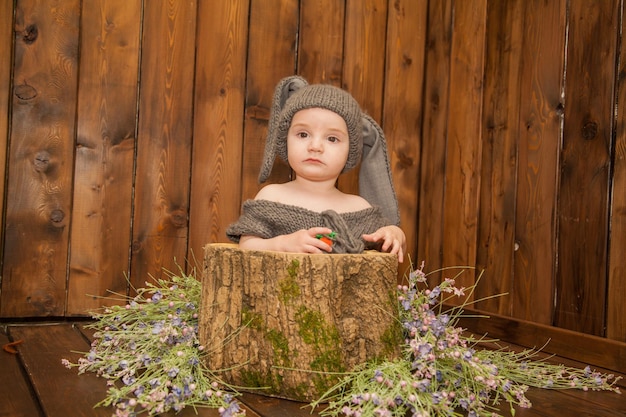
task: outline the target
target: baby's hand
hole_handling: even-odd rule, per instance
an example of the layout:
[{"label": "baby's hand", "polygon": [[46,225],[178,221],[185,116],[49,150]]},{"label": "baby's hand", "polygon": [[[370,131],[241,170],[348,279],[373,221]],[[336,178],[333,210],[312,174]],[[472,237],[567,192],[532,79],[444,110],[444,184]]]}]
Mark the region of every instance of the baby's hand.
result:
[{"label": "baby's hand", "polygon": [[332,247],[321,239],[317,238],[318,235],[330,235],[332,230],[325,227],[315,227],[308,229],[303,229],[293,233],[285,235],[281,235],[266,239],[261,237],[246,235],[242,236],[239,242],[239,247],[243,249],[261,250],[265,250],[296,253],[313,253],[332,252]]},{"label": "baby's hand", "polygon": [[380,228],[373,233],[369,234],[365,234],[361,237],[366,241],[371,242],[381,242],[381,251],[399,255],[398,256],[398,260],[401,264],[403,261],[404,253],[406,249],[406,238],[404,232],[398,227],[394,225],[386,226]]},{"label": "baby's hand", "polygon": [[332,230],[325,227],[314,227],[309,229],[302,229],[298,231],[281,237],[281,250],[286,252],[307,253],[313,253],[332,252],[332,241],[329,245],[326,238],[323,239],[319,237],[330,235],[332,234]]}]

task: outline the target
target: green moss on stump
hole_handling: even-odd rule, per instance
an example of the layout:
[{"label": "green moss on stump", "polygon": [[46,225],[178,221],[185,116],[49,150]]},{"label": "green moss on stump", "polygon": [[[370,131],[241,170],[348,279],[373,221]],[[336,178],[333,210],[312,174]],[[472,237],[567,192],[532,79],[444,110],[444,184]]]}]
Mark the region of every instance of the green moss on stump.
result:
[{"label": "green moss on stump", "polygon": [[[246,308],[242,311],[242,323],[258,334],[254,337],[261,337],[271,344],[273,353],[273,367],[267,372],[248,370],[241,370],[241,378],[245,386],[258,388],[270,395],[279,395],[291,398],[304,398],[310,394],[310,385],[305,383],[292,388],[283,385],[284,373],[303,368],[311,370],[311,382],[318,393],[325,392],[338,382],[341,374],[346,371],[342,355],[342,342],[338,328],[325,320],[324,315],[319,311],[310,308],[298,301],[302,293],[298,280],[298,275],[300,264],[298,260],[293,260],[287,268],[287,275],[278,282],[279,300],[281,304],[296,310],[295,320],[298,334],[304,344],[310,346],[314,354],[308,363],[302,364],[295,360],[298,356],[298,352],[289,346],[289,340],[284,333],[277,329],[269,327],[261,314]],[[394,322],[382,335],[381,340],[385,347],[382,355],[392,355],[402,337],[402,330],[398,322]]]}]

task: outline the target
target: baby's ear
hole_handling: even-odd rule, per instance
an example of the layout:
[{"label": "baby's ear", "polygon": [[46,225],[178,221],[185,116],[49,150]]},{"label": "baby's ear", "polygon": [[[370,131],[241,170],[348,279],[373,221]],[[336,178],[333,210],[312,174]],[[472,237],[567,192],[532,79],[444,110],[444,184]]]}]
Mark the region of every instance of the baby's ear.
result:
[{"label": "baby's ear", "polygon": [[387,151],[387,145],[383,130],[370,116],[364,113],[362,118],[363,128],[363,146],[362,159],[359,174],[359,189],[360,195],[368,201],[371,205],[380,207],[386,218],[393,224],[398,225],[400,221],[399,209],[392,178],[390,162]]},{"label": "baby's ear", "polygon": [[299,76],[294,75],[294,76],[287,77],[281,80],[275,89],[275,92],[272,105],[272,110],[276,110],[275,113],[280,113],[285,104],[287,100],[292,94],[308,84],[308,82],[303,78]]},{"label": "baby's ear", "polygon": [[286,102],[291,95],[309,83],[304,78],[294,75],[282,79],[275,88],[270,112],[270,116],[264,154],[258,180],[260,184],[266,181],[270,174],[276,157],[276,135],[281,112]]}]

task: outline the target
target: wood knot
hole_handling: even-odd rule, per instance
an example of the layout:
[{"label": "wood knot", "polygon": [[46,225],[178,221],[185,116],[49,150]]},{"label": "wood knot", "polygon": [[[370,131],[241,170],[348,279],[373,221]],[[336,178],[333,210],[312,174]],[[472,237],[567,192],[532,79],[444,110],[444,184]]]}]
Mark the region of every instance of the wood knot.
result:
[{"label": "wood knot", "polygon": [[430,96],[430,107],[434,110],[438,110],[440,103],[440,95],[437,93],[439,92],[433,92]]},{"label": "wood knot", "polygon": [[582,136],[584,140],[592,140],[596,137],[598,130],[598,126],[596,122],[586,122],[582,129]]},{"label": "wood knot", "polygon": [[252,105],[247,108],[245,112],[247,118],[260,121],[269,121],[269,117],[270,113],[268,109],[259,105]]},{"label": "wood knot", "polygon": [[397,153],[398,159],[398,164],[401,168],[406,169],[411,168],[414,164],[414,160],[412,156],[403,151],[401,151]]},{"label": "wood knot", "polygon": [[63,210],[59,209],[55,209],[51,211],[50,216],[50,220],[54,226],[58,227],[61,226],[64,219],[65,218]]},{"label": "wood knot", "polygon": [[45,151],[41,151],[36,154],[34,158],[34,162],[35,170],[39,172],[43,172],[47,171],[50,165],[50,156],[49,152]]},{"label": "wood knot", "polygon": [[183,228],[187,226],[187,216],[188,218],[186,211],[180,209],[176,210],[175,210],[170,213],[170,221],[173,226],[177,228]]},{"label": "wood knot", "polygon": [[22,84],[14,87],[14,93],[17,98],[21,100],[31,100],[37,96],[37,90],[33,87],[27,84]]},{"label": "wood knot", "polygon": [[22,33],[22,40],[27,44],[31,44],[35,42],[35,41],[38,37],[38,29],[36,25],[30,24],[32,25],[27,26],[23,32]]},{"label": "wood knot", "polygon": [[133,253],[137,253],[140,252],[143,246],[142,242],[139,240],[133,240],[132,244],[131,245],[131,249]]},{"label": "wood knot", "polygon": [[410,67],[412,64],[412,58],[409,56],[405,54],[403,54],[402,65],[405,68]]}]

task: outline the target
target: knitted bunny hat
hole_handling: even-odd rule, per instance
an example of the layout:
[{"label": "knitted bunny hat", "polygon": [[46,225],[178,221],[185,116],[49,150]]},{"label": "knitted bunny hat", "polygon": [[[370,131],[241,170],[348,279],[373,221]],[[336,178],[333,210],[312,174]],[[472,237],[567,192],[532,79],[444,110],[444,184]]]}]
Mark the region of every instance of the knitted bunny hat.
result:
[{"label": "knitted bunny hat", "polygon": [[350,141],[347,162],[342,172],[346,172],[360,164],[359,177],[359,192],[372,206],[379,206],[389,221],[394,224],[399,224],[399,212],[397,199],[393,185],[385,138],[382,129],[372,118],[363,112],[354,98],[345,90],[326,84],[310,84],[300,76],[291,76],[283,79],[276,86],[272,104],[263,160],[259,176],[259,183],[265,182],[270,174],[277,155],[288,164],[287,151],[287,134],[293,117],[298,111],[310,108],[321,108],[329,110],[339,115],[345,120]]}]

